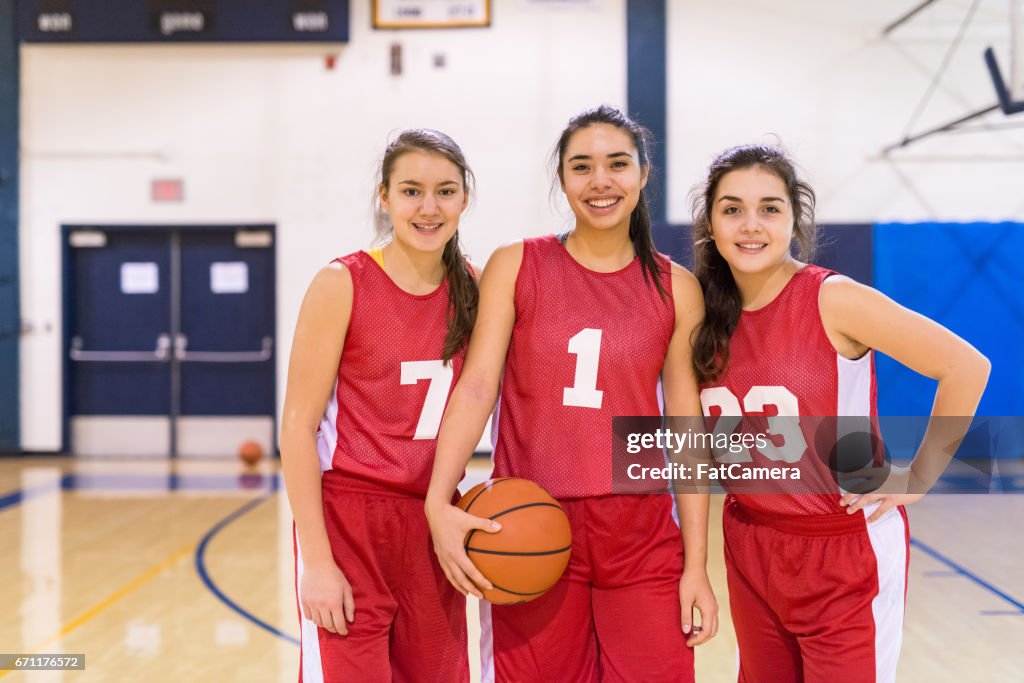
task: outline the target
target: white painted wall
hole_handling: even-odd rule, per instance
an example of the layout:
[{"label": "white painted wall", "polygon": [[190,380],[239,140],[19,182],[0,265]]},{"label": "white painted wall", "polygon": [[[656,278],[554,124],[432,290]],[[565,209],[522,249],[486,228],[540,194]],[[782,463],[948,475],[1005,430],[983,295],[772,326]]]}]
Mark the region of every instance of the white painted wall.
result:
[{"label": "white painted wall", "polygon": [[[366,246],[372,238],[369,210],[375,167],[391,133],[406,127],[434,127],[450,134],[461,144],[479,180],[478,200],[463,221],[463,239],[473,259],[483,263],[495,246],[518,237],[552,231],[565,221],[550,204],[547,155],[569,116],[601,102],[625,105],[625,0],[598,0],[585,7],[544,7],[516,0],[495,0],[492,28],[439,31],[372,31],[368,1],[352,0],[350,43],[344,46],[30,46],[22,48],[21,305],[23,319],[33,327],[21,345],[21,432],[25,450],[54,450],[61,447],[61,318],[60,225],[70,223],[214,223],[269,222],[278,225],[278,384],[282,398],[291,336],[303,293],[314,272],[332,257]],[[150,203],[149,182],[156,177],[183,177],[186,200],[180,205]],[[402,43],[406,67],[401,77],[389,76],[390,44]],[[444,70],[432,66],[437,52],[447,56]],[[325,55],[338,54],[334,70],[325,68]]]},{"label": "white painted wall", "polygon": [[[23,48],[21,268],[22,314],[35,330],[22,338],[22,440],[26,450],[51,450],[60,447],[60,225],[64,223],[171,223],[272,222],[278,225],[278,383],[283,390],[291,334],[302,295],[314,271],[333,255],[364,247],[372,237],[368,210],[375,165],[391,132],[423,125],[447,131],[462,145],[479,178],[478,200],[463,222],[463,240],[479,263],[501,242],[562,227],[565,219],[550,204],[547,156],[568,116],[601,102],[624,105],[626,87],[625,0],[604,0],[550,7],[522,0],[495,0],[492,28],[443,31],[372,31],[367,0],[353,0],[351,40],[346,46],[32,46]],[[689,222],[688,193],[714,155],[728,145],[779,137],[798,159],[819,193],[819,218],[825,221],[1024,219],[1024,130],[934,137],[882,160],[880,149],[900,138],[971,1],[942,0],[885,41],[880,29],[918,1],[865,0],[851,4],[808,0],[669,0],[669,219]],[[996,100],[980,56],[985,45],[995,45],[1008,71],[1008,1],[984,0],[941,86],[914,130],[941,123]],[[184,177],[186,200],[182,205],[153,205],[147,198],[152,177]],[[403,44],[406,71],[399,78],[388,75],[390,44]],[[327,71],[324,57],[337,52],[337,67]],[[434,54],[445,54],[447,67],[433,68]],[[985,121],[1008,124],[996,113]]]},{"label": "white painted wall", "polygon": [[[831,222],[872,222],[878,220],[995,220],[1024,218],[1024,129],[936,136],[882,158],[881,149],[901,139],[973,0],[942,0],[882,40],[882,28],[919,4],[918,0],[865,0],[849,3],[794,0],[689,0],[669,3],[669,218],[674,222],[690,222],[688,192],[717,153],[735,144],[780,141],[796,158],[819,194],[819,220]],[[1010,64],[1009,0],[982,0],[942,80],[911,133],[923,131],[995,103],[997,99],[981,55],[986,46],[995,46],[1005,76]],[[1009,120],[997,111],[976,123],[1024,125],[1024,114]]]}]

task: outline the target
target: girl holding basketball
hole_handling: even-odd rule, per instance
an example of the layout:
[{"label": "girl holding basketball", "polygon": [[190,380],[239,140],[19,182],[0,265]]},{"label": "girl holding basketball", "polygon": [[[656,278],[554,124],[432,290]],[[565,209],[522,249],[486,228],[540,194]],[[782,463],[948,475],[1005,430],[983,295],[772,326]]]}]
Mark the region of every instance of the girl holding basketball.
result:
[{"label": "girl holding basketball", "polygon": [[[644,190],[650,167],[648,137],[639,125],[614,108],[603,106],[574,117],[560,137],[555,155],[560,185],[576,219],[574,229],[565,234],[526,239],[497,249],[482,275],[480,307],[464,370],[444,416],[425,509],[441,564],[454,587],[479,596],[478,586],[493,588],[466,556],[462,542],[469,529],[486,529],[487,521],[463,512],[449,503],[500,392],[494,477],[518,476],[537,482],[559,500],[571,523],[573,544],[568,570],[551,590],[531,602],[509,606],[481,603],[485,681],[692,681],[693,647],[713,637],[717,628],[717,606],[705,571],[708,495],[680,495],[681,542],[670,495],[615,495],[612,478],[612,416],[659,416],[659,378],[663,384],[666,415],[700,415],[697,388],[691,365],[690,338],[702,315],[702,300],[696,278],[654,250]],[[703,631],[694,630],[693,611],[701,612]]]},{"label": "girl holding basketball", "polygon": [[[735,416],[765,424],[772,443],[761,452],[751,447],[740,459],[756,465],[794,464],[810,475],[800,489],[730,494],[725,500],[724,533],[730,604],[739,646],[740,682],[870,683],[895,680],[905,601],[909,535],[904,505],[920,499],[953,453],[941,451],[960,441],[983,393],[989,370],[988,360],[949,330],[896,304],[881,293],[828,270],[796,260],[790,253],[795,240],[806,255],[814,243],[814,191],[797,177],[793,164],[780,149],[745,145],[727,150],[712,162],[706,183],[694,199],[695,271],[704,291],[707,312],[694,344],[693,365],[702,385],[701,403],[710,425],[720,416]],[[849,416],[860,416],[865,429],[877,438],[873,351],[877,350],[938,382],[932,416],[959,416],[932,421],[911,468],[890,470],[885,486],[872,493],[842,493],[825,450],[843,448],[838,429]],[[867,450],[868,466],[879,453],[874,445]]]},{"label": "girl holding basketball", "polygon": [[320,270],[309,287],[298,318],[290,361],[281,437],[282,466],[294,517],[298,599],[302,630],[301,677],[305,680],[348,681],[468,681],[465,598],[448,583],[434,556],[422,511],[442,412],[452,386],[459,376],[478,298],[476,280],[458,245],[458,226],[471,189],[472,173],[457,143],[438,131],[419,129],[402,132],[386,149],[375,194],[379,238],[391,237],[384,247],[345,255]]}]

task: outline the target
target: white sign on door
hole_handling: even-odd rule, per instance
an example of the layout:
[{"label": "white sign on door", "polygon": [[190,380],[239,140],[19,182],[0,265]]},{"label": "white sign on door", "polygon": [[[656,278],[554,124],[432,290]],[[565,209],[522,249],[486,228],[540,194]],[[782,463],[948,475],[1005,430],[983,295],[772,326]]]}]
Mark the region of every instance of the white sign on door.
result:
[{"label": "white sign on door", "polygon": [[153,294],[159,292],[159,268],[157,263],[151,262],[123,262],[120,268],[120,286],[123,294]]},{"label": "white sign on door", "polygon": [[245,293],[249,290],[248,266],[246,262],[213,262],[210,269],[210,283],[211,291],[216,294],[224,294]]}]

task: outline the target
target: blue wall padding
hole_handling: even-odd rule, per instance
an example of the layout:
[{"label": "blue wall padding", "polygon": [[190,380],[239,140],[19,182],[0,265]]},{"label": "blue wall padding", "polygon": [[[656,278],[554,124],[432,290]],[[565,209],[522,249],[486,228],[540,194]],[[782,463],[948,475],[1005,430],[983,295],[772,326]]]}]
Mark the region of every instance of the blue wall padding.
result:
[{"label": "blue wall padding", "polygon": [[653,221],[664,222],[667,212],[667,196],[664,188],[669,187],[667,161],[669,144],[667,122],[667,0],[627,0],[626,6],[627,60],[627,113],[650,131],[653,137],[653,149],[649,150],[652,158],[652,180],[655,191],[648,192],[649,210]]},{"label": "blue wall padding", "polygon": [[18,144],[19,136],[19,56],[15,25],[15,3],[0,1],[0,452],[20,450],[19,421],[19,348],[20,332],[18,252],[19,170]]},{"label": "blue wall padding", "polygon": [[[1024,365],[1019,361],[1024,345],[1024,300],[1019,293],[1024,280],[1024,262],[1014,244],[1024,233],[1024,222],[994,223],[879,223],[874,227],[874,286],[901,304],[938,322],[968,341],[988,357],[992,364],[992,372],[987,389],[978,410],[979,415],[1024,415]],[[879,354],[877,365],[879,392],[879,412],[884,415],[928,415],[931,409],[936,383]]]},{"label": "blue wall padding", "polygon": [[687,224],[681,225],[674,225],[654,223],[652,227],[652,238],[658,251],[667,255],[675,262],[685,267],[692,272],[693,268],[692,247],[692,226]]},{"label": "blue wall padding", "polygon": [[820,226],[816,254],[810,261],[825,268],[830,268],[863,284],[871,286],[873,282],[873,232],[871,224],[831,224]]}]

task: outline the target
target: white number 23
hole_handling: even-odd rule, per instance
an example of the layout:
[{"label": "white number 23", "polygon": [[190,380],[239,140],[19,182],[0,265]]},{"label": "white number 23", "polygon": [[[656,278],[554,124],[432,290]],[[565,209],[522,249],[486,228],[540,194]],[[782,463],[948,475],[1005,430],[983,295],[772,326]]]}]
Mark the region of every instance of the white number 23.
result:
[{"label": "white number 23", "polygon": [[[796,396],[783,386],[752,386],[744,397],[742,411],[738,398],[727,388],[722,386],[702,389],[700,397],[704,414],[710,416],[710,407],[717,406],[722,413],[715,431],[732,435],[744,413],[762,413],[767,405],[774,405],[779,415],[767,417],[769,434],[782,437],[783,445],[776,445],[770,441],[766,447],[759,450],[770,460],[792,463],[799,461],[807,449],[807,444],[799,425],[799,405]],[[752,458],[745,447],[741,452],[723,454],[718,458],[727,462],[749,462]]]}]

